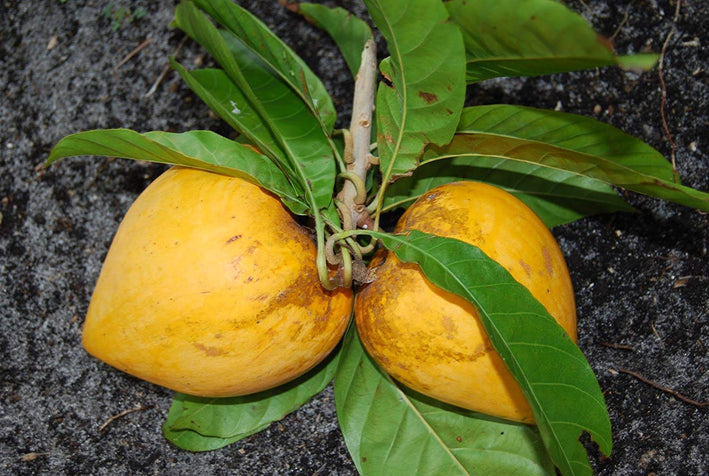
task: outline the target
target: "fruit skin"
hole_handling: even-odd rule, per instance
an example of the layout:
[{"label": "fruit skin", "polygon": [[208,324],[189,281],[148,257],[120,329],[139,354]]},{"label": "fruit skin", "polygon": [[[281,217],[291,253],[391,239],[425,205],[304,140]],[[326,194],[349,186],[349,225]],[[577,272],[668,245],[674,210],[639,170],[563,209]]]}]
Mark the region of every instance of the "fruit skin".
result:
[{"label": "fruit skin", "polygon": [[[356,323],[362,341],[369,354],[393,377],[423,394],[460,407],[520,422],[533,423],[534,418],[521,390],[490,342],[478,317],[478,310],[463,298],[436,287],[427,280],[415,263],[401,263],[391,251],[376,257],[371,266],[376,267],[376,279],[357,295],[355,307]],[[441,236],[455,238],[475,245],[503,266],[538,299],[576,342],[576,315],[573,289],[566,264],[555,240],[543,222],[520,200],[497,187],[477,182],[456,182],[436,187],[423,195],[399,218],[396,233],[414,229]]]},{"label": "fruit skin", "polygon": [[325,291],[320,285],[316,265],[316,248],[307,231],[296,223],[277,198],[245,180],[188,168],[173,167],[153,182],[137,199],[125,216],[109,250],[93,294],[83,330],[83,345],[90,354],[129,374],[183,393],[206,397],[224,397],[250,394],[272,388],[298,377],[319,363],[335,347],[347,327],[352,307],[352,290]]}]

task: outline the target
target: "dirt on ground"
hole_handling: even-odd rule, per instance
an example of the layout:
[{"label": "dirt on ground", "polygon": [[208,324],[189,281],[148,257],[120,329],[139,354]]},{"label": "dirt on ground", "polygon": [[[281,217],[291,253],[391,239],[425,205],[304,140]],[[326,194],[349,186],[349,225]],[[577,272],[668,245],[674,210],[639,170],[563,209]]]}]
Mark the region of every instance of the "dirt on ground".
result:
[{"label": "dirt on ground", "polygon": [[[80,345],[80,333],[91,292],[107,249],[124,213],[135,198],[166,167],[104,157],[68,159],[45,170],[40,167],[54,143],[68,134],[89,129],[124,127],[140,131],[209,129],[228,135],[228,131],[167,67],[170,54],[191,68],[211,63],[200,47],[169,26],[175,1],[111,0],[4,0],[0,5],[0,421],[0,471],[4,474],[212,474],[347,475],[356,473],[338,427],[330,387],[300,409],[260,433],[221,450],[197,454],[179,450],[164,440],[160,433],[173,393],[130,377],[88,356]],[[569,262],[577,296],[580,346],[596,372],[608,403],[614,434],[614,454],[603,458],[590,445],[592,466],[600,475],[705,474],[709,465],[709,421],[705,402],[709,399],[709,237],[708,214],[628,193],[624,194],[639,212],[591,217],[553,230]],[[483,83],[470,91],[469,104],[511,103],[548,108],[596,117],[640,138],[673,159],[685,184],[709,192],[709,5],[706,1],[606,0],[587,2],[568,1],[624,54],[645,51],[663,52],[661,67],[642,73],[610,68],[538,78],[502,79]],[[339,126],[348,124],[352,85],[346,66],[329,38],[274,1],[243,2],[290,44],[323,79],[341,114]],[[338,4],[362,14],[360,2],[344,1]]]}]

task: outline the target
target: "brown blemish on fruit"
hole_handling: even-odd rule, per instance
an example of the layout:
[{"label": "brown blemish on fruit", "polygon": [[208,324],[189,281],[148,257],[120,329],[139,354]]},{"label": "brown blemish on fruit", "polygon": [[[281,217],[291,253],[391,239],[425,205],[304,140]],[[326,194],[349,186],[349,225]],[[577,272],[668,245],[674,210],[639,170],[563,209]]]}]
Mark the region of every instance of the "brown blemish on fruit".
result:
[{"label": "brown blemish on fruit", "polygon": [[193,346],[202,351],[209,357],[213,357],[225,355],[228,353],[220,348],[215,347],[211,346],[206,346],[202,344],[197,343],[193,343]]},{"label": "brown blemish on fruit", "polygon": [[447,334],[447,339],[452,339],[456,337],[457,331],[457,327],[453,321],[450,316],[444,315],[441,319],[441,324],[445,330]]},{"label": "brown blemish on fruit", "polygon": [[265,307],[258,313],[257,318],[262,318],[282,315],[284,308],[292,307],[298,309],[306,309],[314,318],[308,322],[312,335],[318,335],[330,326],[331,316],[332,311],[331,306],[331,300],[335,298],[335,295],[345,291],[341,289],[326,293],[330,296],[330,299],[324,300],[315,299],[311,293],[303,292],[303,289],[308,289],[312,284],[313,279],[309,274],[306,268],[296,278],[273,298],[264,303]]},{"label": "brown blemish on fruit", "polygon": [[547,272],[550,277],[553,277],[554,273],[553,267],[553,263],[551,255],[547,247],[545,245],[542,249],[542,252],[544,260],[545,268]]},{"label": "brown blemish on fruit", "polygon": [[531,267],[522,259],[520,259],[519,262],[520,265],[524,270],[528,277],[531,277]]},{"label": "brown blemish on fruit", "polygon": [[241,238],[243,236],[241,235],[237,235],[233,236],[226,241],[227,244],[231,243]]}]

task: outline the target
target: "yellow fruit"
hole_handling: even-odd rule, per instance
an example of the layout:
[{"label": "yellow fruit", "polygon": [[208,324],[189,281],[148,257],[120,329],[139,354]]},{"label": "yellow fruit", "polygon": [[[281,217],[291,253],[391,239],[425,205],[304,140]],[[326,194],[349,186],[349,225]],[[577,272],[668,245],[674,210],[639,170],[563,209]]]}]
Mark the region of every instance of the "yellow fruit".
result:
[{"label": "yellow fruit", "polygon": [[[391,251],[372,262],[376,269],[376,279],[358,294],[355,306],[356,322],[363,344],[372,357],[392,376],[406,385],[426,395],[457,406],[516,421],[533,423],[533,415],[518,385],[491,344],[479,320],[477,309],[465,299],[436,287],[427,280],[417,265],[400,262]],[[566,264],[555,240],[543,222],[521,201],[499,188],[476,182],[457,182],[435,188],[423,195],[406,211],[397,224],[396,232],[414,229],[474,244],[507,269],[516,280],[528,288],[575,341],[576,337],[576,317],[573,291]]]},{"label": "yellow fruit", "polygon": [[316,265],[316,248],[307,231],[297,224],[275,196],[244,180],[188,168],[174,167],[155,180],[137,199],[124,218],[107,255],[91,301],[83,331],[83,345],[90,354],[123,371],[146,380],[187,394],[209,397],[223,397],[249,394],[272,388],[300,376],[320,362],[334,348],[346,329],[352,308],[352,290],[325,291],[320,285]]}]

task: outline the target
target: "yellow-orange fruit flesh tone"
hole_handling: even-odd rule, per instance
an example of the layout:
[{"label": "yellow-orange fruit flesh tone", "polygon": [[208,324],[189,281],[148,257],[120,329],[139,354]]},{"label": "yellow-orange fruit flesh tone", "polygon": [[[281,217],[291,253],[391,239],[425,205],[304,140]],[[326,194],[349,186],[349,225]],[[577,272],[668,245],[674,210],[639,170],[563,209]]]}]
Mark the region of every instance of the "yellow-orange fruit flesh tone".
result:
[{"label": "yellow-orange fruit flesh tone", "polygon": [[92,297],[83,331],[83,345],[90,354],[123,371],[146,380],[187,394],[209,397],[223,397],[249,394],[269,389],[299,377],[320,362],[333,349],[345,331],[351,311],[352,295],[350,290],[325,291],[320,285],[316,265],[316,248],[306,230],[298,225],[276,197],[245,180],[176,166],[159,177],[139,196],[124,218],[110,248]]},{"label": "yellow-orange fruit flesh tone", "polygon": [[[358,294],[355,306],[356,322],[363,344],[372,357],[393,377],[423,394],[457,406],[516,421],[533,423],[534,417],[518,385],[487,337],[475,307],[463,298],[436,287],[427,280],[416,264],[401,263],[391,251],[372,262],[376,269],[376,280]],[[496,187],[476,182],[456,182],[435,188],[420,197],[400,218],[395,231],[416,230],[457,239],[475,245],[503,266],[540,301],[576,342],[576,313],[572,285],[562,253],[548,229],[532,210],[514,196]]]}]

